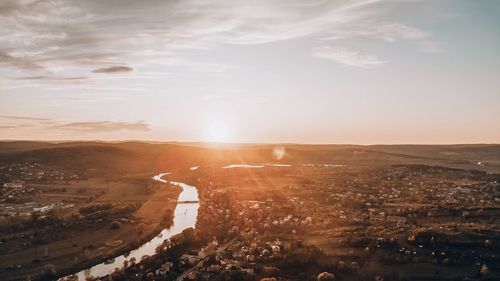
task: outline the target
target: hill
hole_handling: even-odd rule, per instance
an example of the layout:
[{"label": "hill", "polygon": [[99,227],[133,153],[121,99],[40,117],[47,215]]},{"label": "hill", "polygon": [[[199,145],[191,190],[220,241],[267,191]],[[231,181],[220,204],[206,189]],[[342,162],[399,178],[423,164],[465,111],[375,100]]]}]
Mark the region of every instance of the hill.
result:
[{"label": "hill", "polygon": [[[122,142],[117,143],[103,142],[67,142],[59,143],[18,141],[20,142],[0,142],[0,162],[34,162],[77,170],[97,170],[107,173],[134,173],[164,171],[173,171],[197,165],[208,166],[221,166],[229,164],[242,163],[254,164],[261,163],[282,163],[296,165],[309,164],[379,165],[384,164],[415,164],[438,165],[460,168],[475,169],[496,172],[500,171],[500,145],[374,145],[370,146],[350,145],[254,144],[211,146],[198,143],[168,143]],[[286,152],[280,160],[273,158],[273,150],[277,147],[284,147]]]}]

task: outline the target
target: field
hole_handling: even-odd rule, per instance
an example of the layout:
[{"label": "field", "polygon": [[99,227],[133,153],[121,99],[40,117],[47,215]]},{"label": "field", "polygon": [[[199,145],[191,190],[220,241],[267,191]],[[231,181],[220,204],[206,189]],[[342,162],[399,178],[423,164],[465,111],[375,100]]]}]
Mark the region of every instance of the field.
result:
[{"label": "field", "polygon": [[[31,217],[27,216],[28,223],[26,228],[16,231],[6,228],[1,232],[2,242],[1,253],[5,258],[0,259],[0,264],[2,280],[15,280],[22,276],[36,275],[43,271],[43,265],[52,264],[60,272],[73,272],[84,265],[90,265],[114,257],[118,253],[123,253],[132,249],[150,239],[171,222],[171,216],[179,190],[176,186],[161,186],[141,184],[130,181],[108,181],[94,178],[75,182],[70,182],[66,184],[33,184],[28,186],[39,191],[32,199],[37,204],[46,206],[56,203],[56,207],[45,216],[52,216],[58,221],[48,222],[44,225],[36,227],[31,222]],[[94,217],[83,216],[79,211],[81,207],[100,206],[111,203],[113,212],[101,215],[89,214]],[[111,223],[118,220],[120,224],[119,229],[111,229]]]}]

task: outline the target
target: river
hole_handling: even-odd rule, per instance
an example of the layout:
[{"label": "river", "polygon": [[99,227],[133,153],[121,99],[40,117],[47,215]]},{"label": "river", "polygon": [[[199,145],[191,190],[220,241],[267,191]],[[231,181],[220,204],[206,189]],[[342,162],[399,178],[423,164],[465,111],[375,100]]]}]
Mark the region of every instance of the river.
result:
[{"label": "river", "polygon": [[155,254],[155,249],[164,242],[164,241],[190,227],[195,227],[199,207],[199,203],[193,203],[199,201],[198,193],[196,188],[197,187],[178,182],[170,182],[162,178],[171,173],[162,173],[153,177],[154,180],[164,183],[169,183],[181,187],[183,191],[179,194],[178,203],[174,212],[173,225],[170,227],[162,230],[161,233],[151,240],[136,249],[131,251],[127,256],[122,255],[114,258],[114,261],[110,263],[101,263],[99,264],[76,273],[79,281],[84,281],[88,276],[99,277],[105,276],[114,272],[115,268],[119,268],[123,267],[124,261],[134,258],[139,262],[144,255],[148,255],[150,256]]}]

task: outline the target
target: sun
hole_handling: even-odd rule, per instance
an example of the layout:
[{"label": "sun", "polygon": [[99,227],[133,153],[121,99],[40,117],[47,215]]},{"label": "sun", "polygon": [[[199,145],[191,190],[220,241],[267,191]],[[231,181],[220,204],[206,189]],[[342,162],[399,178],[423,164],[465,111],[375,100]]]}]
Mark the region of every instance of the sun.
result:
[{"label": "sun", "polygon": [[212,122],[207,126],[206,140],[210,142],[226,142],[230,141],[230,136],[229,132],[228,127],[224,122]]}]

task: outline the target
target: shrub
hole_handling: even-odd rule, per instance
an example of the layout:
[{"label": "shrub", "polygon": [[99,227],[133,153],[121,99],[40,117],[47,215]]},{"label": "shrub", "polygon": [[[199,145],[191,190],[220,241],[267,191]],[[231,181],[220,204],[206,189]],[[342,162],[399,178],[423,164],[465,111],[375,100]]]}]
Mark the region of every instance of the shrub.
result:
[{"label": "shrub", "polygon": [[121,223],[118,221],[113,221],[111,224],[111,229],[120,229],[121,227]]},{"label": "shrub", "polygon": [[82,207],[78,210],[82,214],[88,214],[103,210],[109,210],[113,208],[113,205],[110,203],[105,203],[103,204],[95,204],[87,206]]},{"label": "shrub", "polygon": [[40,281],[41,280],[55,280],[56,274],[55,266],[52,264],[48,264],[44,266]]}]

